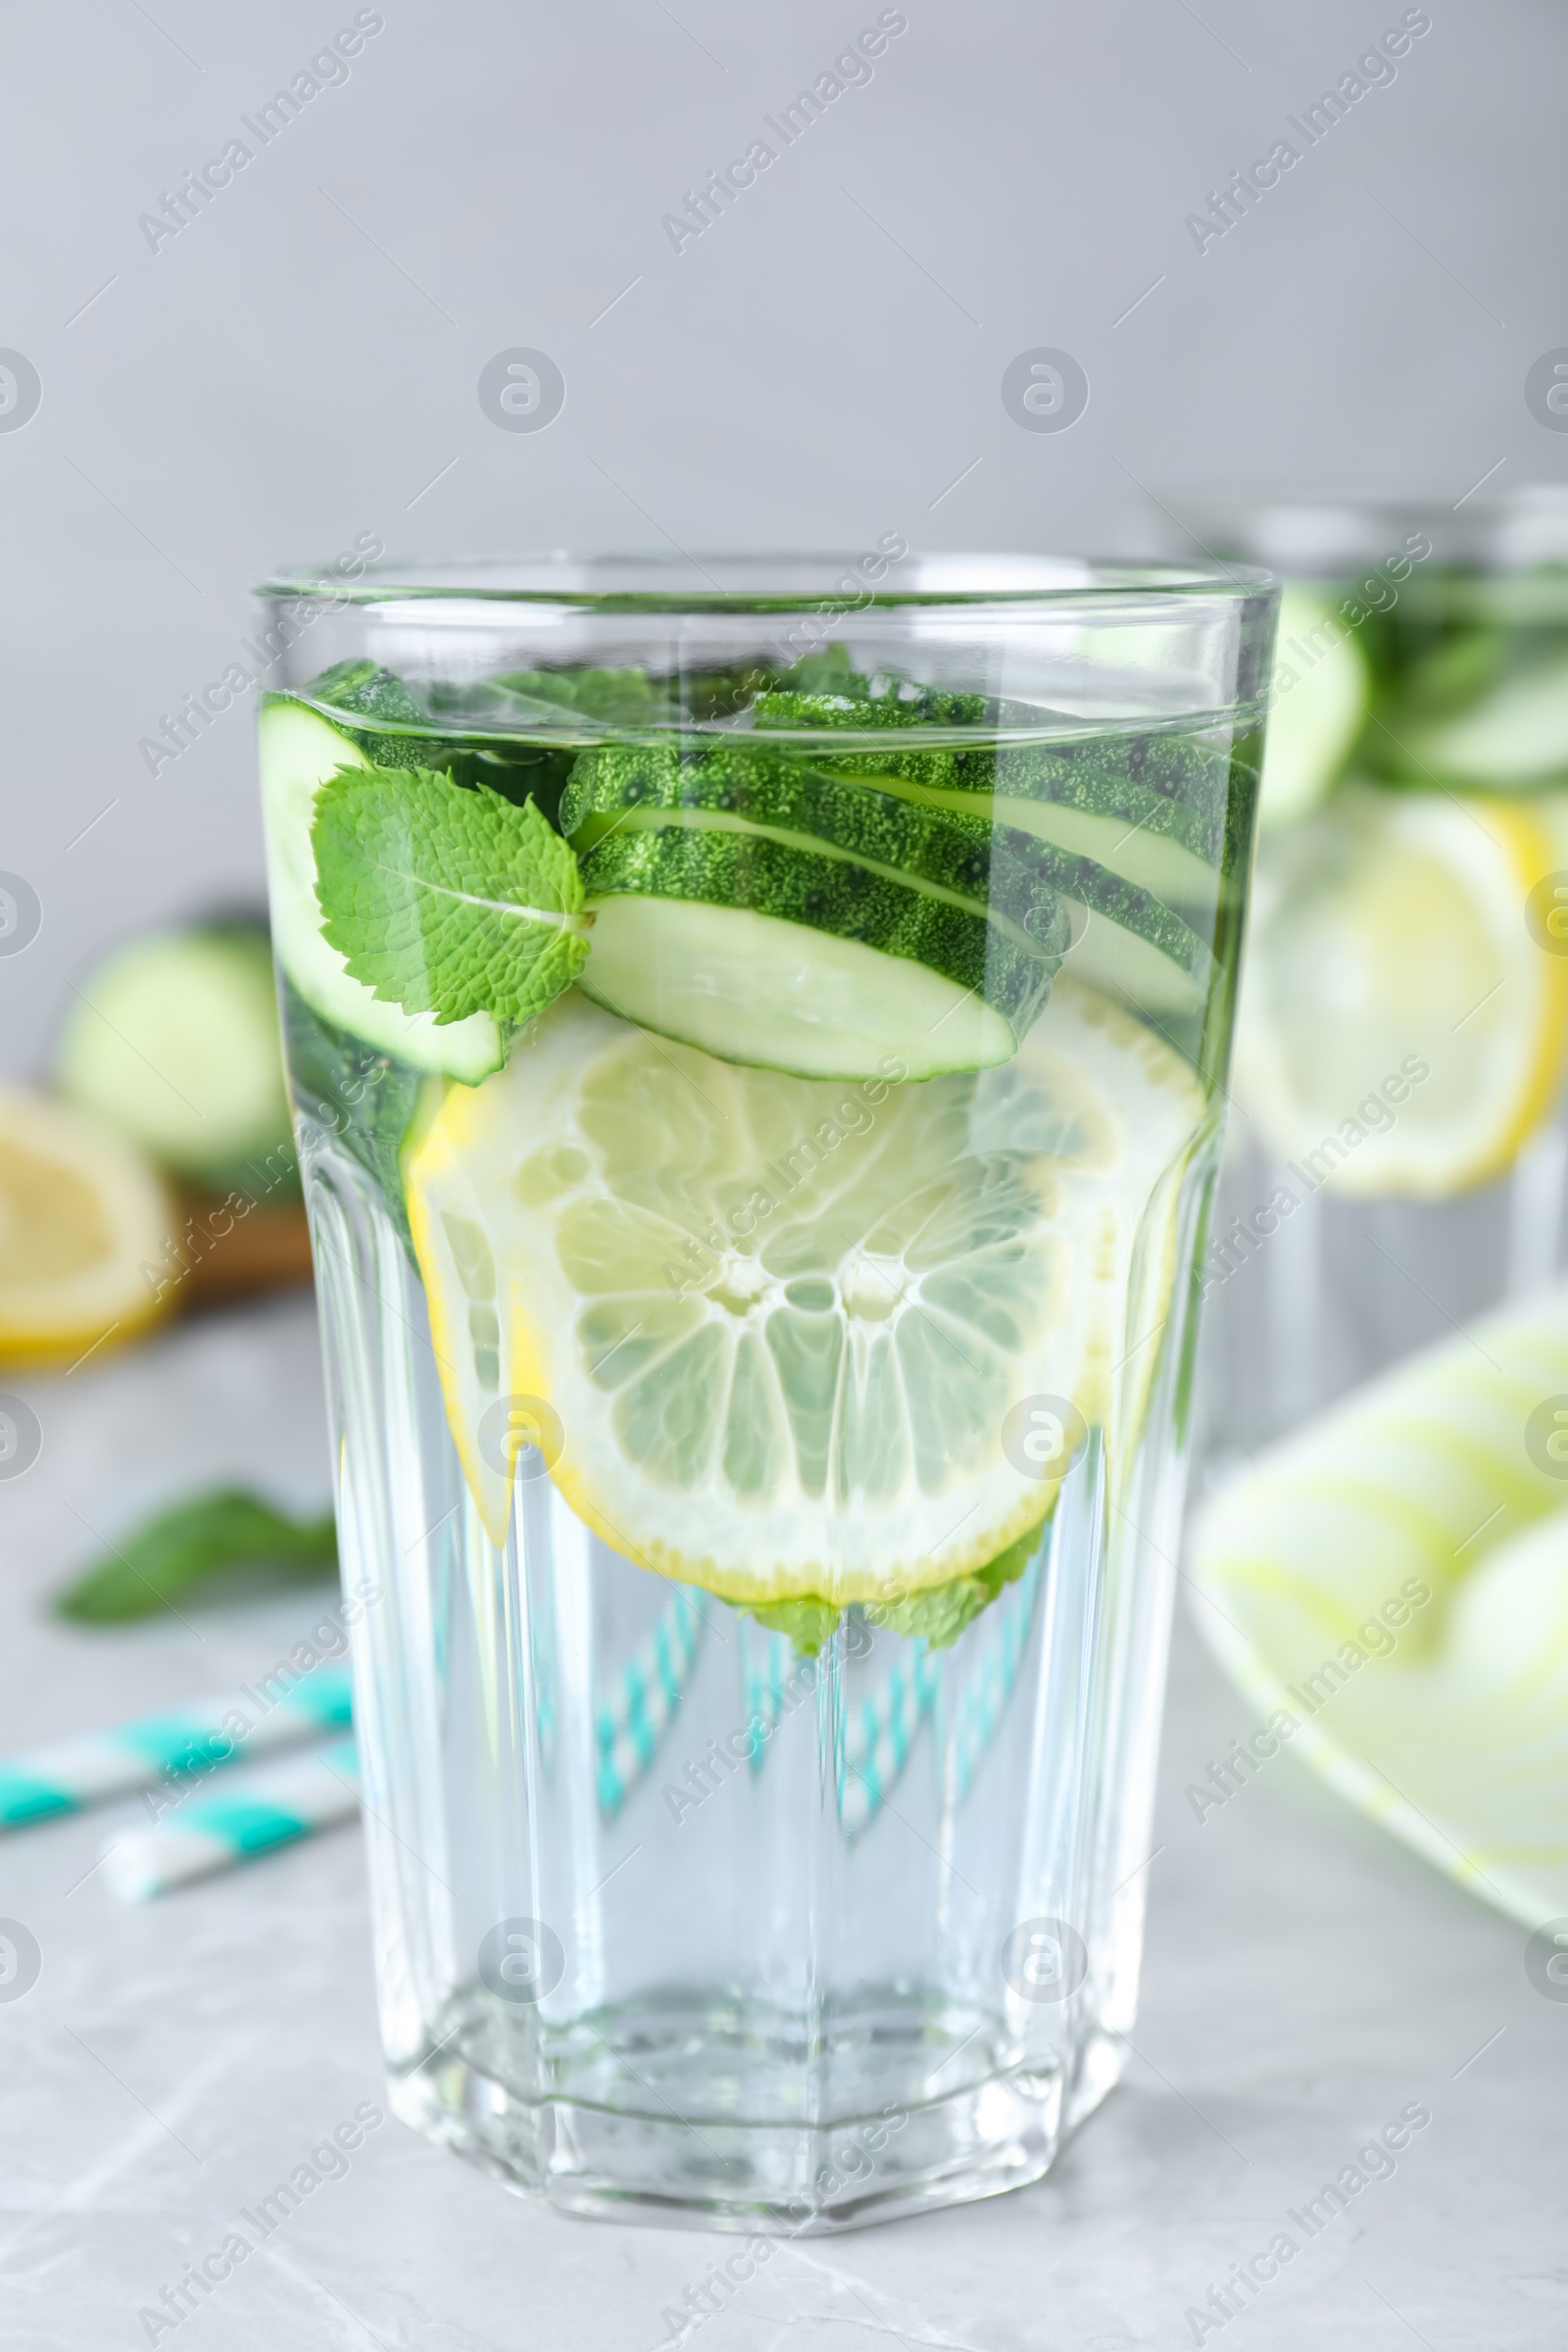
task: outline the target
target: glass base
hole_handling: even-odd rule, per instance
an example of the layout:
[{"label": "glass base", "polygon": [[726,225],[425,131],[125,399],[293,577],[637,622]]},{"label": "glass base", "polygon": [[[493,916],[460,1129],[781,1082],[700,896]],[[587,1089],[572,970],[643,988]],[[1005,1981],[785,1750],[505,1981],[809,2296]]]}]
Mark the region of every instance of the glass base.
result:
[{"label": "glass base", "polygon": [[1009,2191],[1045,2176],[1068,2132],[1112,2085],[1134,2016],[1181,1475],[1179,1326],[1142,1409],[1172,1443],[1137,1453],[1116,1501],[1098,1426],[1063,1484],[1035,1558],[941,1647],[851,1612],[810,1656],[742,1610],[640,1569],[583,1528],[552,1482],[519,1476],[507,1546],[494,1549],[446,1436],[419,1294],[400,1240],[350,1177],[312,1177],[328,1352],[344,1438],[339,1536],[349,1589],[373,1594],[356,1628],[357,1701],[382,2016],[396,2112],[418,2130],[563,2210],[760,2234],[823,2233]]},{"label": "glass base", "polygon": [[[891,1997],[858,2022],[868,2106],[830,2125],[735,2117],[737,2093],[767,2106],[770,2075],[781,2092],[800,2082],[799,2044],[781,2035],[778,2022],[714,2009],[580,2019],[550,2070],[564,2086],[546,2097],[524,2097],[505,2078],[501,2040],[476,2004],[426,2060],[389,2082],[392,2110],[412,2128],[561,2212],[766,2236],[823,2235],[1007,2192],[1044,2178],[1068,2134],[1112,2088],[1123,2067],[1122,2045],[1096,2030],[1070,2069],[983,2071],[985,2028],[911,2012]],[[918,2075],[929,2088],[918,2105],[875,2096]],[[938,2077],[963,2055],[966,2081],[947,2095],[929,2095]],[[844,2035],[837,2034],[834,2059],[842,2081]],[[680,2113],[665,2098],[665,2087],[680,2094]]]}]

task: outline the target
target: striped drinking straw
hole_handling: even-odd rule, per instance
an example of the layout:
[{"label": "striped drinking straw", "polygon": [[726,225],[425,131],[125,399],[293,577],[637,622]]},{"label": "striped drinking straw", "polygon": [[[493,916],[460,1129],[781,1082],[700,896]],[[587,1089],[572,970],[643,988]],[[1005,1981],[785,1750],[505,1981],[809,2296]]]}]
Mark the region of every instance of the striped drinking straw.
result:
[{"label": "striped drinking straw", "polygon": [[247,1757],[346,1726],[351,1720],[351,1682],[346,1669],[323,1666],[305,1674],[274,1698],[243,1685],[181,1708],[132,1720],[106,1731],[59,1740],[0,1762],[0,1831],[74,1812],[100,1801],[165,1784],[176,1787],[239,1756]]},{"label": "striped drinking straw", "polygon": [[604,1819],[613,1820],[650,1769],[681,1704],[701,1644],[705,1622],[690,1588],[676,1586],[656,1624],[621,1670],[612,1692],[599,1695],[596,1714],[598,1802]]},{"label": "striped drinking straw", "polygon": [[940,1681],[940,1669],[922,1642],[909,1661],[897,1663],[875,1690],[850,1712],[845,1728],[838,1781],[838,1809],[845,1834],[853,1840],[876,1818],[905,1770],[916,1735],[935,1698]]},{"label": "striped drinking straw", "polygon": [[266,1772],[241,1775],[227,1791],[184,1804],[154,1829],[128,1831],[110,1844],[103,1859],[106,1879],[114,1892],[127,1900],[145,1900],[296,1841],[358,1813],[359,1797],[356,1742],[348,1738],[311,1755],[270,1766]]},{"label": "striped drinking straw", "polygon": [[960,1804],[967,1795],[999,1729],[1013,1691],[1029,1637],[1037,1598],[1044,1572],[1044,1554],[1038,1554],[1025,1571],[958,1695],[951,1757],[956,1798]]}]

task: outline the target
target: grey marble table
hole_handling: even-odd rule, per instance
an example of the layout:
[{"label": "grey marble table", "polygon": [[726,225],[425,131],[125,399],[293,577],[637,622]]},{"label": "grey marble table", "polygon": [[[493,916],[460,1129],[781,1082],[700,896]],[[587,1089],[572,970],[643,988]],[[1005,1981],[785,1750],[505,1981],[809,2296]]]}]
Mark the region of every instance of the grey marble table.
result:
[{"label": "grey marble table", "polygon": [[[1245,1725],[1244,1711],[1184,1622],[1178,1628],[1142,2015],[1125,2081],[1039,2188],[837,2240],[790,2243],[688,2341],[708,2352],[858,2352],[891,2343],[953,2352],[1171,2346],[1504,2352],[1568,2343],[1564,2101],[1568,2009],[1535,1993],[1522,1967],[1524,1937],[1338,1805],[1287,1757],[1200,1825],[1182,1790]],[[43,2352],[112,2352],[153,2341],[186,2352],[385,2347],[401,2352],[650,2352],[666,2334],[663,2316],[735,2241],[680,2231],[573,2222],[544,2213],[387,2120],[179,2327],[153,2328],[138,2315],[363,2103],[380,2101],[363,1870],[352,1828],[148,1907],[122,1906],[96,1873],[102,1816],[34,1829],[0,1842],[0,1914],[23,1921],[41,1946],[42,1974],[24,1997],[0,2002],[0,2342]],[[247,1679],[311,1622],[309,1598],[269,1599],[106,1635],[50,1624],[39,1601],[106,1533],[192,1480],[244,1476],[308,1501],[326,1488],[314,1314],[294,1298],[173,1332],[138,1353],[48,1381],[19,1382],[44,1427],[43,1454],[24,1477],[0,1483],[0,1596],[5,1749]],[[1408,2105],[1431,2115],[1380,2177],[1310,2235],[1290,2218]],[[1224,2319],[1207,2295],[1285,2231],[1301,2250]]]}]

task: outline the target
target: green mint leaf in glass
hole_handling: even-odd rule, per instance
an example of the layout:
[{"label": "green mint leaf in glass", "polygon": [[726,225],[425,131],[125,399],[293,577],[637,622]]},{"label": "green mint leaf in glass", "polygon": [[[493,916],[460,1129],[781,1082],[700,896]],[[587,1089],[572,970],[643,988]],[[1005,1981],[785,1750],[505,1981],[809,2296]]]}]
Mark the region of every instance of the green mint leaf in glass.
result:
[{"label": "green mint leaf in glass", "polygon": [[905,1637],[922,1639],[930,1649],[950,1646],[975,1618],[1000,1595],[1001,1592],[1022,1575],[1039,1544],[1044,1531],[1043,1524],[1029,1531],[1004,1551],[972,1574],[896,1600],[867,1605],[867,1615],[874,1623]]},{"label": "green mint leaf in glass", "polygon": [[530,801],[519,807],[487,786],[466,787],[429,769],[343,768],[321,785],[312,834],[324,939],[345,957],[350,975],[410,1013],[432,1011],[439,1026],[485,1010],[504,1023],[521,1024],[540,1012],[576,977],[589,954],[581,879],[573,853]]},{"label": "green mint leaf in glass", "polygon": [[295,1519],[242,1489],[222,1489],[201,1494],[131,1530],[87,1572],[55,1599],[54,1613],[80,1623],[112,1624],[149,1616],[175,1596],[220,1572],[240,1568],[272,1570],[290,1581],[329,1572],[337,1558],[334,1520],[329,1512],[318,1518]]},{"label": "green mint leaf in glass", "polygon": [[[989,1562],[969,1575],[899,1597],[858,1604],[868,1626],[924,1642],[931,1650],[951,1646],[970,1623],[1024,1572],[1040,1544],[1047,1523],[1041,1523]],[[835,1633],[847,1612],[837,1605],[812,1596],[783,1602],[752,1605],[747,1613],[759,1624],[789,1639],[796,1656],[816,1656]]]},{"label": "green mint leaf in glass", "polygon": [[836,1631],[844,1612],[838,1604],[810,1597],[773,1603],[754,1605],[748,1612],[755,1621],[766,1629],[790,1640],[795,1656],[816,1656]]}]

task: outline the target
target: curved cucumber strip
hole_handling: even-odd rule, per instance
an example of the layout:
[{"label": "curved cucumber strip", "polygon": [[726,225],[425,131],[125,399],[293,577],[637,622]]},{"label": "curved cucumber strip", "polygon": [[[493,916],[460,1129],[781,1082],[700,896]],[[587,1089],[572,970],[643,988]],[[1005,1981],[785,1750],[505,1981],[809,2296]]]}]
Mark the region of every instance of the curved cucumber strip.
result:
[{"label": "curved cucumber strip", "polygon": [[1309,588],[1295,583],[1286,585],[1281,600],[1275,665],[1275,683],[1266,729],[1258,812],[1260,829],[1270,830],[1300,817],[1321,801],[1335,783],[1365,722],[1370,691],[1369,671],[1359,646],[1348,633],[1330,602]]},{"label": "curved cucumber strip", "polygon": [[[670,826],[616,830],[586,854],[581,873],[595,924],[591,954],[577,985],[607,1008],[727,1058],[814,1077],[876,1075],[880,1055],[892,1053],[914,1078],[1008,1059],[1044,1004],[1061,956],[1024,945],[974,910],[854,863],[750,833]],[[662,912],[633,911],[631,901],[662,902]],[[721,912],[749,918],[738,926],[714,920]]]},{"label": "curved cucumber strip", "polygon": [[1044,750],[998,753],[994,776],[983,784],[947,780],[932,783],[869,765],[856,777],[861,784],[911,803],[1006,826],[1070,853],[1088,857],[1108,871],[1178,906],[1211,904],[1219,888],[1224,836],[1225,793],[1200,808],[1150,787],[1108,764],[1103,768]]},{"label": "curved cucumber strip", "polygon": [[1417,766],[1467,786],[1504,788],[1552,780],[1568,770],[1568,664],[1557,664],[1505,676],[1461,713],[1406,728],[1404,741]]},{"label": "curved cucumber strip", "polygon": [[974,817],[922,809],[771,755],[726,748],[683,763],[672,747],[610,747],[580,758],[562,805],[563,823],[580,856],[600,841],[633,832],[682,829],[739,835],[853,863],[880,880],[989,918],[1026,954],[1060,956],[1072,935],[1060,895],[1028,845]]},{"label": "curved cucumber strip", "polygon": [[807,1078],[916,1079],[991,1066],[1010,1059],[1018,1042],[1007,1019],[979,996],[923,965],[754,909],[629,894],[597,901],[593,953],[576,985],[603,1007],[715,1056]]},{"label": "curved cucumber strip", "polygon": [[372,765],[354,740],[297,703],[279,698],[264,707],[259,721],[259,754],[266,825],[273,944],[278,962],[301,997],[324,1020],[420,1071],[443,1073],[470,1085],[502,1066],[506,1055],[499,1026],[487,1012],[442,1027],[430,1013],[409,1014],[349,975],[343,956],[324,940],[316,893],[311,829],[318,790],[339,767]]},{"label": "curved cucumber strip", "polygon": [[1056,801],[1024,801],[987,795],[995,821],[1092,860],[1104,870],[1175,906],[1212,904],[1220,884],[1217,868],[1164,827],[1152,822],[1173,805],[1148,795],[1153,806],[1138,815],[1119,810],[1112,814]]},{"label": "curved cucumber strip", "polygon": [[[729,746],[683,763],[672,746],[624,746],[587,753],[577,763],[561,808],[593,894],[601,871],[630,872],[623,860],[603,864],[604,854],[634,842],[704,841],[710,881],[688,895],[751,906],[829,929],[840,926],[809,910],[827,859],[845,865],[832,904],[868,906],[871,885],[885,884],[888,932],[855,931],[871,945],[886,948],[893,924],[907,922],[909,897],[964,912],[1022,953],[1059,956],[1072,937],[1076,970],[1090,985],[1112,988],[1130,1002],[1166,1012],[1195,1010],[1206,1001],[1213,961],[1205,940],[1160,898],[1084,856],[975,813],[976,794],[966,811],[919,807],[865,782],[830,777],[775,754]],[[934,960],[951,950],[951,932],[935,928],[935,953],[920,945],[891,947],[957,979],[961,965]],[[752,861],[762,845],[772,848],[784,897],[775,906]],[[798,855],[807,862],[793,881],[787,859]],[[719,843],[730,842],[727,865],[719,864]],[[1216,876],[1204,867],[1211,906]]]},{"label": "curved cucumber strip", "polygon": [[1170,1016],[1200,1013],[1205,1004],[1213,967],[1210,953],[1190,933],[1185,934],[1193,950],[1184,957],[1166,954],[1150,939],[1118,926],[1111,917],[1091,908],[1063,967],[1085,985],[1149,1012]]}]

